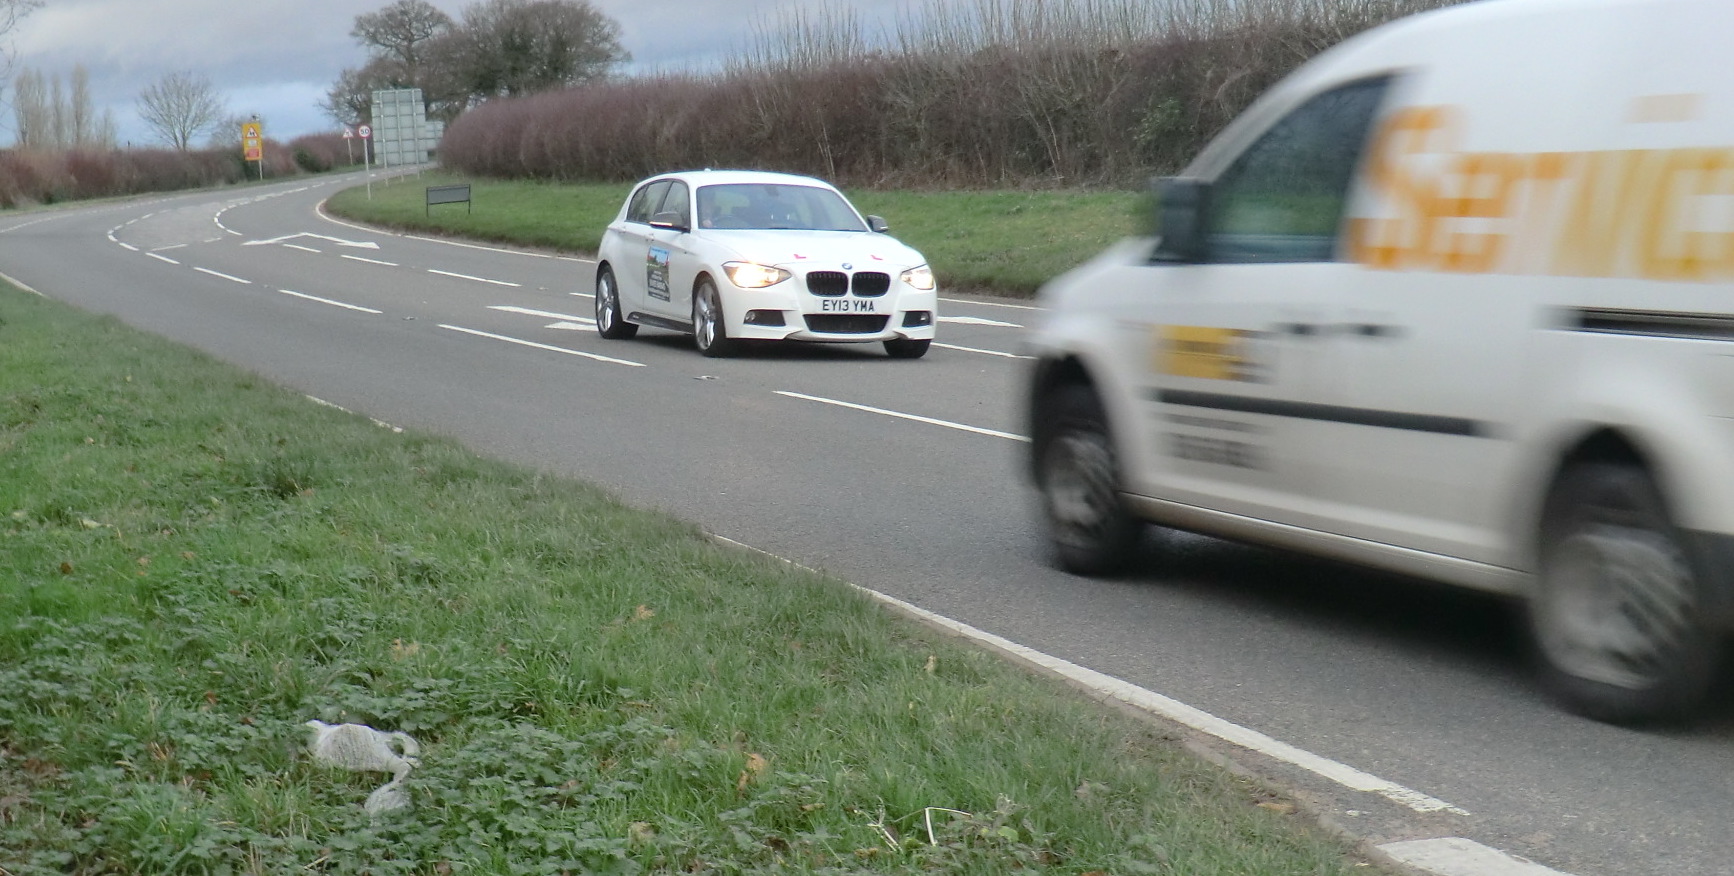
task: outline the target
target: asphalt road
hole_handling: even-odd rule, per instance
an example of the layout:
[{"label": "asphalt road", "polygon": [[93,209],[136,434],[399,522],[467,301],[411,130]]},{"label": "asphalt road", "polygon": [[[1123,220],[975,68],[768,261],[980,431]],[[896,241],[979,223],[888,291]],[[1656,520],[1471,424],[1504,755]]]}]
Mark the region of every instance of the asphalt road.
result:
[{"label": "asphalt road", "polygon": [[671,511],[718,534],[837,576],[1207,713],[1254,749],[1200,734],[1204,746],[1295,789],[1328,820],[1374,843],[1460,836],[1577,876],[1723,876],[1734,871],[1734,710],[1690,731],[1636,732],[1563,715],[1532,688],[1519,629],[1508,606],[1484,597],[1191,536],[1153,533],[1137,573],[1114,582],[1071,578],[1045,566],[1030,491],[1021,471],[1020,333],[1041,314],[1026,302],[945,297],[938,342],[923,361],[889,361],[877,345],[775,347],[725,361],[700,358],[686,337],[645,329],[634,342],[602,341],[592,327],[591,262],[371,231],[323,219],[316,205],[350,177],[0,217],[0,271],[45,295],[191,345],[318,398],[399,426],[450,435],[487,454],[606,485],[629,503]]}]

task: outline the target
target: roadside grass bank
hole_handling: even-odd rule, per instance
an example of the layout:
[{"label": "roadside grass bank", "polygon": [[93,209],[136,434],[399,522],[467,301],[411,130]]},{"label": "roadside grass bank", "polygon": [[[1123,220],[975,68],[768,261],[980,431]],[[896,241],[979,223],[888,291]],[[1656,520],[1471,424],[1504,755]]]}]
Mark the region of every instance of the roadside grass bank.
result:
[{"label": "roadside grass bank", "polygon": [[[484,459],[443,438],[385,429],[154,337],[9,288],[0,289],[0,671],[0,869],[7,873],[781,873],[1350,874],[1369,865],[1270,791],[1198,760],[1162,731],[891,614],[840,582],[712,543],[689,524],[625,507],[595,487]],[[402,783],[410,807],[371,818],[361,804],[388,777],[319,766],[303,750],[305,720],[361,722],[418,739],[421,764]]]},{"label": "roadside grass bank", "polygon": [[[862,213],[881,215],[889,221],[894,236],[926,254],[944,291],[989,293],[1011,297],[1030,297],[1044,281],[1096,254],[1107,245],[1143,228],[1147,199],[1135,193],[1107,191],[949,191],[941,192],[846,190]],[[474,179],[439,173],[397,177],[388,184],[373,183],[370,198],[366,187],[345,189],[328,200],[327,209],[334,214],[370,224],[594,255],[607,224],[612,221],[632,186],[618,183],[560,183]],[[472,187],[472,204],[426,206],[425,187],[468,182]]]}]

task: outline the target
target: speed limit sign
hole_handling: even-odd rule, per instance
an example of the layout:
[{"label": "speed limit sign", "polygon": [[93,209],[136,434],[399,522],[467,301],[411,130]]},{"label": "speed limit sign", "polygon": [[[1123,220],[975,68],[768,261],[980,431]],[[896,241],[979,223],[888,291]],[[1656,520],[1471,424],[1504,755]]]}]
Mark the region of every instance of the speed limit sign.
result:
[{"label": "speed limit sign", "polygon": [[361,125],[358,129],[358,133],[361,138],[366,139],[370,138],[372,133],[370,125]]}]

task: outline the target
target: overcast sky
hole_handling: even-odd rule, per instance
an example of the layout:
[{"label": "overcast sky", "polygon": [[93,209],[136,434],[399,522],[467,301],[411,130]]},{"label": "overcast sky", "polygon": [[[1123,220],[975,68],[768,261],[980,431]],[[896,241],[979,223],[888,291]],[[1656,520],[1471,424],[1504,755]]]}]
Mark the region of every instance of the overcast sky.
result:
[{"label": "overcast sky", "polygon": [[[259,114],[265,121],[267,136],[284,142],[305,133],[337,129],[317,105],[343,68],[362,66],[367,55],[349,34],[356,16],[388,6],[390,0],[48,0],[10,34],[14,70],[25,66],[67,83],[76,64],[89,71],[93,101],[99,110],[113,109],[121,144],[162,145],[136,115],[138,93],[165,74],[181,70],[204,74],[214,83],[233,115]],[[777,22],[780,9],[831,5],[858,10],[866,21],[894,21],[907,6],[903,0],[593,0],[595,6],[621,24],[623,45],[634,57],[628,72],[716,68],[727,55],[749,44],[756,27]],[[14,124],[9,101],[0,115],[0,143],[12,143]],[[456,20],[473,0],[431,0]]]}]

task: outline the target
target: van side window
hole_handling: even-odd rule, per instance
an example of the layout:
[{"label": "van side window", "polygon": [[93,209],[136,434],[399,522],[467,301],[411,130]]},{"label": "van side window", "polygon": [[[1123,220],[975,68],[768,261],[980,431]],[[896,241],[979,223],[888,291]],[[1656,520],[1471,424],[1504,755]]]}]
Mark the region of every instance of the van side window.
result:
[{"label": "van side window", "polygon": [[1207,262],[1225,263],[1333,261],[1338,234],[1353,178],[1390,76],[1357,81],[1312,97],[1274,125],[1240,155],[1213,185],[1206,227]]},{"label": "van side window", "polygon": [[648,224],[655,210],[662,200],[664,194],[671,185],[671,181],[663,180],[650,183],[640,188],[632,197],[625,221],[643,224]]},{"label": "van side window", "polygon": [[670,212],[676,213],[678,217],[677,223],[684,226],[691,227],[691,211],[689,189],[685,183],[678,181],[672,181],[660,206],[656,208],[655,213]]}]

